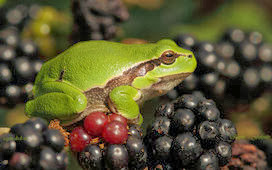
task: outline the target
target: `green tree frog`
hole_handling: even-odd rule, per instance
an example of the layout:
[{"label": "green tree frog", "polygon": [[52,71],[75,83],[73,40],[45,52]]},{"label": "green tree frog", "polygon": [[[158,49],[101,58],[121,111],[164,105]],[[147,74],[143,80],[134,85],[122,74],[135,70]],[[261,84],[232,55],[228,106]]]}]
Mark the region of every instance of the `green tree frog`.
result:
[{"label": "green tree frog", "polygon": [[34,98],[26,103],[25,113],[29,116],[37,116],[49,119],[60,119],[62,126],[68,126],[81,120],[93,111],[112,112],[120,114],[132,122],[137,123],[141,123],[142,119],[139,109],[139,105],[151,98],[165,94],[170,90],[177,85],[194,71],[197,65],[195,57],[191,51],[180,48],[174,41],[168,39],[164,39],[155,43],[139,44],[124,44],[100,40],[94,41],[79,42],[60,54],[56,57],[44,63],[36,78],[33,90],[33,94]]}]

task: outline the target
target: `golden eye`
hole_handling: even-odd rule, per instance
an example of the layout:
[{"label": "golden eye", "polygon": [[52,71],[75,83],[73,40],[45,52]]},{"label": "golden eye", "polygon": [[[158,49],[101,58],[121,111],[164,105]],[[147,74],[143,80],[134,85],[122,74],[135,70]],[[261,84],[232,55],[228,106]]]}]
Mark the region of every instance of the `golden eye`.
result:
[{"label": "golden eye", "polygon": [[170,50],[166,51],[161,55],[161,57],[159,59],[162,63],[167,64],[171,64],[175,61],[176,57],[176,53]]}]

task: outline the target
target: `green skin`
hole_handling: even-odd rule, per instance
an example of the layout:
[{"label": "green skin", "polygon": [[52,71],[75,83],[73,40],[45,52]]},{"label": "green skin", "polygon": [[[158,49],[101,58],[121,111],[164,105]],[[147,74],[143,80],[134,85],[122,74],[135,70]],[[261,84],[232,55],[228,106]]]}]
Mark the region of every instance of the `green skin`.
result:
[{"label": "green skin", "polygon": [[[90,41],[77,43],[70,48],[44,64],[36,78],[35,84],[33,89],[34,99],[27,102],[25,111],[28,116],[37,116],[49,119],[59,119],[65,127],[81,120],[91,112],[96,111],[114,112],[120,114],[130,120],[140,124],[142,120],[138,105],[151,98],[157,96],[164,94],[182,81],[186,77],[196,69],[196,60],[192,52],[179,47],[172,40],[164,39],[156,43],[142,44],[124,44],[106,41]],[[170,50],[180,55],[172,64],[163,64],[157,65],[151,70],[145,69],[149,62],[160,58],[164,52]]]}]

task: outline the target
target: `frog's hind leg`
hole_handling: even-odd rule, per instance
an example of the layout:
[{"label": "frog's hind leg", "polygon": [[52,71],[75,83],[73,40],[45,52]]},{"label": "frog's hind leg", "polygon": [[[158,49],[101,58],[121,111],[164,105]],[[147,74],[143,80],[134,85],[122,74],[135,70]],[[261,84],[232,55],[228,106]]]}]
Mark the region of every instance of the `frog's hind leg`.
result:
[{"label": "frog's hind leg", "polygon": [[86,108],[87,104],[87,100],[84,94],[79,90],[72,86],[65,83],[56,81],[47,82],[38,87],[39,88],[38,93],[34,99],[27,102],[25,110],[27,116],[31,116],[31,117],[35,116],[42,117],[48,119],[54,119],[56,118],[62,120],[70,120],[77,116],[77,113],[81,112]]}]

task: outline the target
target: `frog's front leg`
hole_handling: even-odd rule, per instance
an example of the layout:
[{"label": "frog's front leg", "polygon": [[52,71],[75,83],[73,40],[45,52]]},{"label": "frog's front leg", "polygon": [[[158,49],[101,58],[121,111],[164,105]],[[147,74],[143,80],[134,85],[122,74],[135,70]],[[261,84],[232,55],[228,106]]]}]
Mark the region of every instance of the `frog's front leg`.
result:
[{"label": "frog's front leg", "polygon": [[135,119],[139,118],[137,123],[142,123],[142,117],[141,117],[138,104],[136,102],[139,98],[140,100],[141,95],[140,91],[133,87],[131,86],[125,85],[123,86],[119,86],[113,89],[109,94],[109,103],[108,103],[111,110],[111,111],[116,112],[121,115],[128,119]]},{"label": "frog's front leg", "polygon": [[87,104],[87,100],[84,94],[79,90],[63,82],[54,82],[47,82],[38,87],[39,88],[39,92],[34,99],[27,102],[25,110],[27,116],[37,116],[42,117],[48,119],[52,119],[56,118],[62,120],[68,120],[72,118],[76,117],[77,113],[81,112],[86,108]]}]

